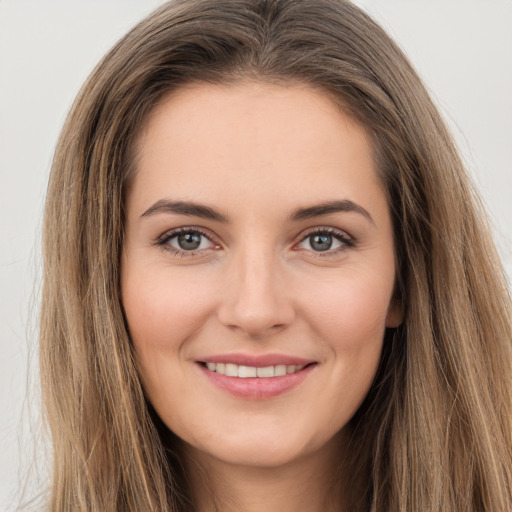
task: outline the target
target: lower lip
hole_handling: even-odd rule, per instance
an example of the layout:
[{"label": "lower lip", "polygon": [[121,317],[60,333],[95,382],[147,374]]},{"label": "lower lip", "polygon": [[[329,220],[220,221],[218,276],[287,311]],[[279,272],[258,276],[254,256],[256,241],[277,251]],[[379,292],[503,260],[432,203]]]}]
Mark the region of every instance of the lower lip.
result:
[{"label": "lower lip", "polygon": [[211,371],[202,365],[199,365],[202,371],[212,384],[236,397],[254,400],[262,400],[278,396],[292,389],[300,384],[310,373],[317,364],[310,364],[301,370],[294,373],[278,377],[258,378],[247,378],[231,377]]}]

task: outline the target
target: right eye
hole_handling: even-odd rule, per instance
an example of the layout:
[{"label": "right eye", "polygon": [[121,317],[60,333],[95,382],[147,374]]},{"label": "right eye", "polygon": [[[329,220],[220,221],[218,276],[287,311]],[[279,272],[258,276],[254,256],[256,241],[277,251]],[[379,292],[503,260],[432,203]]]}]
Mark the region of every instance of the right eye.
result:
[{"label": "right eye", "polygon": [[344,232],[330,227],[322,227],[310,231],[305,235],[297,246],[299,249],[311,251],[315,253],[319,256],[333,256],[355,246],[355,241]]},{"label": "right eye", "polygon": [[158,240],[158,245],[167,250],[169,250],[181,256],[189,256],[194,254],[199,251],[211,249],[217,246],[203,233],[196,229],[181,228],[167,233]]}]

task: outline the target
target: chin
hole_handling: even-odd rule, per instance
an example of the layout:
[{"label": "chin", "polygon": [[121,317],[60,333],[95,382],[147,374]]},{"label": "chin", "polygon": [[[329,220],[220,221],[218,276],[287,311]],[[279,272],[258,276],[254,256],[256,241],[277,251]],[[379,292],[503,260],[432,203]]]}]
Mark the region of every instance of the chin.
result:
[{"label": "chin", "polygon": [[295,461],[303,456],[302,450],[292,447],[284,447],[274,448],[274,446],[264,446],[260,443],[255,443],[251,446],[245,445],[241,446],[237,445],[224,449],[200,450],[219,461],[232,466],[236,466],[258,468],[275,468],[284,466]]},{"label": "chin", "polygon": [[251,432],[246,430],[242,432],[224,432],[220,435],[211,437],[207,443],[195,443],[193,439],[186,440],[199,462],[205,457],[214,459],[229,465],[236,466],[259,468],[277,468],[299,460],[320,454],[327,448],[332,453],[331,443],[337,436],[331,438],[297,431],[290,436],[290,428],[277,430],[268,427],[264,429],[256,429]]}]

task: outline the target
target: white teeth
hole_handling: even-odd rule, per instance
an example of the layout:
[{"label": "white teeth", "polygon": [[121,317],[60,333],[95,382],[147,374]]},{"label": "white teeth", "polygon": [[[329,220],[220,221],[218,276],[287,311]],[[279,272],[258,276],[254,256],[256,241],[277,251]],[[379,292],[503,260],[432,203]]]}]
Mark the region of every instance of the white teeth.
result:
[{"label": "white teeth", "polygon": [[257,376],[260,377],[274,377],[274,366],[270,366],[268,367],[263,367],[257,368]]},{"label": "white teeth", "polygon": [[277,377],[295,373],[303,369],[305,365],[279,365],[264,367],[255,367],[225,363],[215,363],[209,362],[205,364],[209,371],[232,377],[249,378],[259,377],[262,378]]},{"label": "white teeth", "polygon": [[225,375],[232,377],[237,377],[238,375],[238,365],[232,364],[226,364],[225,367]]},{"label": "white teeth", "polygon": [[276,365],[275,368],[274,375],[277,376],[283,376],[287,374],[287,366],[285,365]]},{"label": "white teeth", "polygon": [[238,368],[238,377],[244,378],[255,377],[257,376],[257,368],[253,367],[246,366],[240,365]]}]

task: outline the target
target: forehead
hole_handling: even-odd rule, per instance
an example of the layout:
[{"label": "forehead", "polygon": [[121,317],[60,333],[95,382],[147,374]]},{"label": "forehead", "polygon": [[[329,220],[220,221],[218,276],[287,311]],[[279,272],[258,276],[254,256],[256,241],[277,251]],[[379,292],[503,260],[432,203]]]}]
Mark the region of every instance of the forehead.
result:
[{"label": "forehead", "polygon": [[174,194],[185,196],[193,194],[193,199],[210,199],[217,195],[220,201],[236,194],[242,194],[246,202],[263,190],[284,201],[298,199],[307,192],[311,201],[322,200],[327,196],[350,194],[356,201],[365,189],[381,189],[375,170],[371,140],[363,126],[344,113],[338,104],[326,93],[303,84],[279,85],[257,82],[241,82],[228,85],[195,84],[178,90],[165,97],[149,116],[139,139],[138,162],[134,185],[146,196],[168,188]]}]

